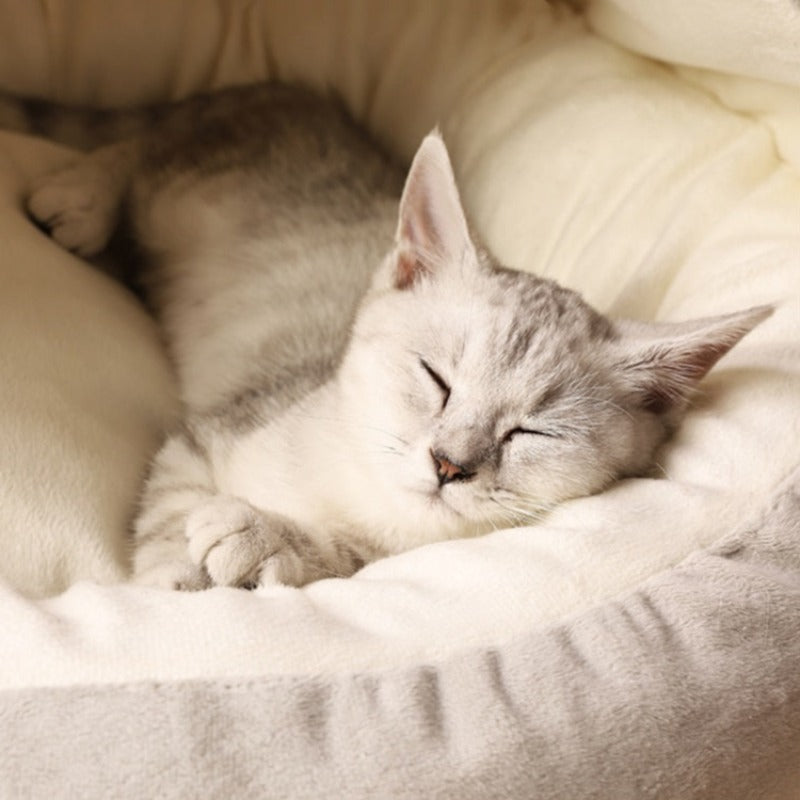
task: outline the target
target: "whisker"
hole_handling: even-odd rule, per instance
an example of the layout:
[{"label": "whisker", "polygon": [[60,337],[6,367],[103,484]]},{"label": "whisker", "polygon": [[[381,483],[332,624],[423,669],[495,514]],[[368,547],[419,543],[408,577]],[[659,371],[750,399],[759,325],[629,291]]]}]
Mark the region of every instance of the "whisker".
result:
[{"label": "whisker", "polygon": [[411,445],[408,441],[394,432],[372,425],[342,417],[316,415],[305,412],[296,412],[295,410],[294,415],[305,419],[328,422],[371,430],[391,438],[407,447]]},{"label": "whisker", "polygon": [[653,461],[653,465],[662,475],[665,479],[671,479],[667,469],[658,461]]}]

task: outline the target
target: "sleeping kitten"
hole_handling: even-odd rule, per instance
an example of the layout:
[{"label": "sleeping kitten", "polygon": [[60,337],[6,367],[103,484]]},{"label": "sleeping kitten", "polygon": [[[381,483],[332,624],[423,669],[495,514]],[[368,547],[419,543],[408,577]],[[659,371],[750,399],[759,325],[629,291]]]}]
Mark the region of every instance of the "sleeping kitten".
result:
[{"label": "sleeping kitten", "polygon": [[298,586],[326,576],[349,576],[369,561],[423,544],[535,520],[558,502],[599,491],[621,476],[641,474],[650,467],[654,451],[678,421],[696,384],[723,354],[772,311],[768,306],[679,325],[610,320],[589,307],[574,291],[500,265],[468,228],[444,142],[436,132],[423,139],[403,186],[402,174],[336,103],[301,89],[269,83],[194,99],[149,116],[152,127],[144,134],[96,149],[69,168],[46,177],[31,193],[28,209],[62,245],[88,257],[105,248],[120,217],[132,230],[147,259],[143,279],[164,329],[180,382],[186,417],[154,458],[134,526],[134,579],[167,587],[246,586],[275,582]]}]

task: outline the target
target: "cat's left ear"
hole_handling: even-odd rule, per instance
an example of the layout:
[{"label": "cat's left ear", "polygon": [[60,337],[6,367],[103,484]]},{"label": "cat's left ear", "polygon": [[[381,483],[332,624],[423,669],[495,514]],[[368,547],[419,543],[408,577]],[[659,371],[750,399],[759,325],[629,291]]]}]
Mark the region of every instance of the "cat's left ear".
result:
[{"label": "cat's left ear", "polygon": [[470,237],[467,222],[461,203],[447,149],[437,130],[425,137],[412,162],[401,199],[396,240],[393,281],[396,288],[403,289],[410,287],[422,276],[435,274],[449,265],[462,263],[466,259],[475,259],[475,248]]},{"label": "cat's left ear", "polygon": [[616,367],[628,388],[631,399],[643,409],[659,415],[668,415],[672,412],[681,412],[687,404],[698,382],[707,374],[714,364],[756,326],[772,314],[773,306],[761,306],[730,314],[680,323],[647,324],[620,320],[615,324],[621,337],[618,343],[626,353]]}]

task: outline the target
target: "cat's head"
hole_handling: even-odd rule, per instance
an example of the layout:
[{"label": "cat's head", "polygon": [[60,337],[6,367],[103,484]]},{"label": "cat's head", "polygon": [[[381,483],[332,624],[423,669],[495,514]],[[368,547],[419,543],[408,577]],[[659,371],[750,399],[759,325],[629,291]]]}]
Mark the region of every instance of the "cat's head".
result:
[{"label": "cat's head", "polygon": [[695,385],[740,338],[771,313],[769,306],[676,325],[610,320],[589,307],[578,294],[539,277],[502,268],[469,232],[445,146],[437,134],[427,136],[413,162],[402,197],[395,246],[382,265],[358,315],[343,370],[349,416],[359,421],[358,447],[376,504],[412,527],[438,525],[446,535],[524,521],[568,498],[594,493],[619,476],[641,473],[649,467],[656,449],[684,411]]}]

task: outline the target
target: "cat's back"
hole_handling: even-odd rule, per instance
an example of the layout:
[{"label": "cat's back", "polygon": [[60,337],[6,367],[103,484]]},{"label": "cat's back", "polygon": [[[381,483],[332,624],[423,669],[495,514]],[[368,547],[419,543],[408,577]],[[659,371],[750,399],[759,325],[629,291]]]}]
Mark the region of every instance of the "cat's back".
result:
[{"label": "cat's back", "polygon": [[345,344],[350,322],[372,273],[391,243],[403,173],[352,119],[337,100],[299,87],[270,83],[193,98],[169,110],[144,139],[141,166],[132,195],[132,213],[138,237],[148,253],[151,300],[162,315],[179,370],[184,398],[191,407],[208,409],[281,375],[288,388],[297,384],[297,365],[314,362],[314,376],[301,376],[304,387],[321,381],[331,373]]},{"label": "cat's back", "polygon": [[[140,209],[147,210],[165,194],[171,203],[183,198],[227,209],[231,221],[241,224],[240,233],[251,233],[279,218],[296,225],[327,223],[357,223],[375,216],[376,201],[397,199],[402,188],[403,172],[352,118],[337,98],[299,86],[272,82],[229,88],[218,93],[196,96],[166,109],[153,110],[154,123],[144,141],[136,199]],[[195,226],[194,234],[203,236],[201,226]],[[177,226],[171,225],[164,238]]]}]

